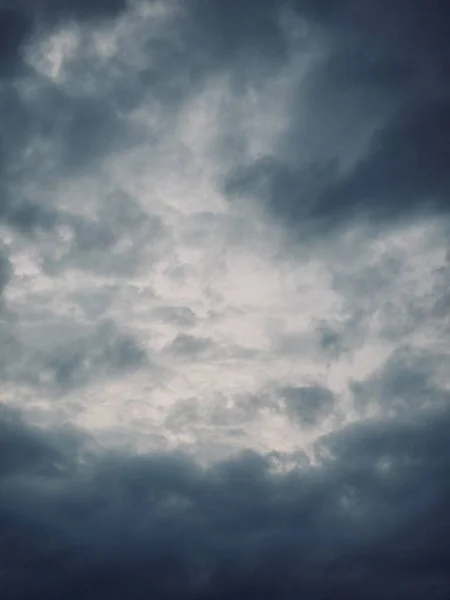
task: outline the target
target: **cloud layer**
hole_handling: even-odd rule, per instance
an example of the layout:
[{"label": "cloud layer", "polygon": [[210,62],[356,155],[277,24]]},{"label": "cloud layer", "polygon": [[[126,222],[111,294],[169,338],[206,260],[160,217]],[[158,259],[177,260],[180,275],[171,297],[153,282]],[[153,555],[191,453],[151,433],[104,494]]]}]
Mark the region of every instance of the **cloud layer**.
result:
[{"label": "cloud layer", "polygon": [[8,598],[227,598],[448,598],[450,586],[446,541],[449,502],[448,467],[450,283],[449,248],[449,10],[445,1],[303,0],[152,1],[148,0],[3,2],[0,8],[0,403],[0,586]]}]

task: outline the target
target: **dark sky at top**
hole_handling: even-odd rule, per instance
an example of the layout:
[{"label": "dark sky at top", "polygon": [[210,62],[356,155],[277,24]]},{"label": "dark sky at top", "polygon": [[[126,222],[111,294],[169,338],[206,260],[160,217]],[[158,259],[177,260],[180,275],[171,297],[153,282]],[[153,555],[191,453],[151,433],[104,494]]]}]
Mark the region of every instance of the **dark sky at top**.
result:
[{"label": "dark sky at top", "polygon": [[7,600],[105,599],[200,600],[422,600],[450,599],[450,353],[450,251],[450,3],[445,0],[171,0],[0,0],[0,598]]}]

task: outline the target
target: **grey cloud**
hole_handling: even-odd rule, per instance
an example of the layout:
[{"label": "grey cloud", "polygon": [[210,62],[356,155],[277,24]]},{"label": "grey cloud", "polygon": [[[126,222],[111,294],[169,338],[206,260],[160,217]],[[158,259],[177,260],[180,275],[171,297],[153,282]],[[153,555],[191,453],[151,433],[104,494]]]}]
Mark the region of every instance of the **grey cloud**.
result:
[{"label": "grey cloud", "polygon": [[[104,201],[106,222],[103,228],[95,221],[76,219],[59,202],[53,191],[62,180],[94,172],[112,152],[153,141],[156,147],[160,130],[169,130],[178,110],[210,71],[203,63],[202,57],[206,56],[201,46],[198,53],[186,51],[198,38],[183,18],[169,20],[160,31],[149,33],[141,28],[134,43],[136,51],[142,54],[141,65],[129,64],[128,48],[121,50],[109,60],[102,60],[95,48],[90,29],[78,29],[82,42],[75,53],[63,64],[65,82],[62,86],[35,70],[26,57],[36,51],[33,45],[46,36],[54,25],[75,19],[92,21],[101,18],[119,15],[128,5],[124,2],[74,2],[36,2],[33,9],[26,3],[8,4],[3,21],[9,37],[4,36],[3,60],[9,63],[10,74],[2,80],[2,113],[9,115],[0,126],[0,170],[1,180],[0,219],[15,231],[36,241],[36,235],[56,231],[59,225],[69,226],[75,234],[74,246],[64,260],[58,261],[47,255],[45,265],[49,269],[61,269],[74,263],[77,267],[129,273],[139,264],[139,252],[129,252],[124,256],[112,256],[108,265],[94,266],[101,261],[108,261],[106,249],[111,250],[105,229],[112,226],[109,210],[121,218],[108,198]],[[144,103],[161,111],[161,118],[153,130],[146,131],[143,139],[143,129],[135,127],[128,117],[130,110]],[[82,259],[82,247],[103,240],[105,245],[95,255]],[[60,249],[58,242],[54,242],[57,255]],[[124,227],[123,223],[115,223],[113,227]],[[130,208],[134,202],[128,198]]]},{"label": "grey cloud", "polygon": [[[136,200],[118,190],[110,194],[100,194],[93,200],[97,207],[92,217],[78,216],[65,209],[47,208],[43,205],[29,202],[15,202],[8,214],[8,222],[36,243],[36,251],[45,272],[55,275],[68,269],[80,269],[100,274],[126,276],[134,273],[140,264],[140,255],[145,245],[151,243],[155,249],[164,237],[164,227],[160,219],[144,212]],[[61,228],[70,234],[64,240],[60,234]]]},{"label": "grey cloud", "polygon": [[121,333],[111,321],[105,321],[98,326],[91,336],[74,340],[68,344],[54,349],[44,360],[43,368],[51,372],[56,386],[64,388],[70,388],[82,385],[91,379],[103,376],[117,376],[126,371],[142,366],[146,359],[146,354],[134,338],[129,335]]},{"label": "grey cloud", "polygon": [[449,415],[446,409],[423,417],[353,426],[322,441],[320,451],[331,455],[319,467],[309,467],[305,461],[286,475],[272,471],[273,458],[250,454],[204,469],[178,455],[140,456],[86,452],[83,440],[76,445],[62,432],[42,435],[25,424],[2,422],[1,437],[11,450],[1,471],[0,502],[3,517],[0,523],[3,539],[7,540],[8,552],[1,555],[3,589],[12,597],[65,598],[107,596],[111,598],[128,597],[224,598],[292,598],[304,595],[313,598],[445,598],[450,590],[447,565],[450,558],[446,542],[449,499],[447,437]]},{"label": "grey cloud", "polygon": [[258,351],[237,345],[224,343],[219,343],[210,338],[181,332],[177,334],[171,343],[166,346],[166,350],[177,356],[203,360],[206,358],[210,360],[231,358],[246,360],[253,359],[258,355]]},{"label": "grey cloud", "polygon": [[1,424],[0,443],[0,480],[4,482],[5,478],[14,477],[49,475],[57,475],[57,465],[65,462],[67,456],[58,446],[56,439],[51,439],[37,430],[26,429],[19,413],[0,406],[0,420]]},{"label": "grey cloud", "polygon": [[9,259],[8,253],[3,251],[0,246],[0,380],[4,378],[13,364],[20,356],[20,345],[15,334],[14,327],[14,323],[15,317],[4,298],[3,294],[9,282],[13,275],[13,267]]},{"label": "grey cloud", "polygon": [[4,378],[10,367],[18,358],[20,354],[19,345],[14,332],[14,327],[12,323],[13,316],[3,295],[4,292],[13,274],[13,267],[6,252],[2,252],[0,247],[0,381]]},{"label": "grey cloud", "polygon": [[368,380],[361,382],[354,382],[351,387],[355,396],[358,408],[364,413],[371,405],[380,408],[384,414],[396,415],[431,408],[429,407],[448,403],[450,396],[449,392],[438,383],[440,373],[446,371],[447,358],[432,351],[421,350],[410,347],[399,347],[394,352],[377,372]]},{"label": "grey cloud", "polygon": [[101,98],[89,98],[75,101],[71,98],[69,106],[61,106],[60,125],[57,143],[61,146],[63,153],[61,158],[72,170],[91,164],[98,157],[102,157],[115,148],[125,148],[132,139],[132,129],[126,126],[109,99]]},{"label": "grey cloud", "polygon": [[[22,234],[32,236],[41,231],[52,231],[60,224],[71,218],[66,209],[60,209],[53,199],[51,189],[64,176],[71,176],[77,170],[93,166],[94,160],[105,156],[115,145],[126,146],[128,133],[122,129],[122,123],[109,104],[97,99],[75,100],[58,93],[49,93],[48,88],[40,100],[42,108],[37,111],[35,106],[25,106],[16,92],[8,91],[3,98],[6,113],[10,118],[1,126],[0,137],[5,150],[2,183],[2,197],[0,205],[0,218],[8,225]],[[32,196],[30,192],[29,181],[33,181]]]},{"label": "grey cloud", "polygon": [[[64,89],[42,75],[31,71],[10,85],[3,100],[5,109],[9,114],[9,122],[2,124],[3,143],[8,146],[9,178],[5,181],[14,189],[25,184],[33,176],[40,187],[44,188],[59,178],[72,175],[99,165],[104,158],[114,150],[125,148],[141,139],[137,131],[123,117],[111,91],[102,89],[100,78],[97,90],[78,92]],[[91,72],[90,61],[95,64],[96,58],[87,56],[83,67],[84,71]],[[26,94],[22,89],[28,85],[34,92]]]},{"label": "grey cloud", "polygon": [[433,301],[432,307],[429,314],[438,319],[442,323],[448,322],[450,314],[450,261],[447,259],[447,264],[437,271],[432,293]]},{"label": "grey cloud", "polygon": [[281,395],[285,402],[288,414],[301,425],[308,427],[313,427],[319,425],[321,421],[330,415],[334,408],[336,401],[333,394],[329,389],[319,386],[305,386],[295,387],[294,386],[282,388]]},{"label": "grey cloud", "polygon": [[[274,155],[250,165],[242,164],[226,178],[225,188],[230,195],[254,194],[277,215],[301,229],[302,235],[346,225],[355,218],[391,220],[429,210],[447,210],[448,184],[445,158],[448,145],[447,74],[449,54],[445,25],[449,11],[441,0],[433,0],[424,11],[422,2],[381,3],[348,1],[340,4],[339,11],[327,2],[294,1],[287,4],[298,17],[313,25],[311,36],[318,30],[324,39],[327,53],[300,88],[299,97],[307,122],[293,109],[288,134],[274,150]],[[227,69],[245,86],[250,74],[267,73],[277,65],[286,64],[290,56],[287,35],[281,24],[282,4],[269,0],[256,5],[249,0],[238,2],[194,2],[189,4],[184,15],[167,26],[167,36],[146,42],[158,58],[155,67],[139,67],[136,78],[125,80],[104,96],[63,100],[57,135],[63,140],[61,159],[73,168],[82,162],[84,169],[96,157],[101,157],[118,143],[125,144],[129,129],[124,129],[118,108],[124,98],[134,94],[141,98],[157,98],[172,114],[208,75]],[[64,14],[88,18],[109,13],[114,15],[124,9],[124,3],[102,3],[66,2],[61,4],[42,2],[35,5],[46,14]],[[10,58],[23,45],[26,29],[21,20],[35,17],[20,4],[16,12],[8,12],[7,19],[15,21],[3,53]],[[72,76],[78,80],[86,69],[72,64]],[[53,116],[55,103],[47,99],[44,103]],[[26,112],[36,129],[36,114]],[[85,56],[86,65],[94,63]]]},{"label": "grey cloud", "polygon": [[333,219],[333,207],[343,210],[343,218],[348,218],[354,211],[369,210],[368,217],[394,218],[419,211],[426,215],[429,210],[448,210],[448,195],[450,183],[446,166],[450,143],[450,113],[447,99],[438,101],[407,115],[402,114],[403,109],[397,114],[388,128],[374,139],[369,156],[363,160],[355,172],[341,183],[334,181],[320,200],[314,210],[321,212],[329,218]]},{"label": "grey cloud", "polygon": [[3,309],[0,313],[0,381],[10,380],[14,377],[13,373],[17,373],[18,367],[21,363],[23,355],[21,343],[17,336],[13,326],[10,322],[10,314],[3,315]]},{"label": "grey cloud", "polygon": [[[372,253],[371,244],[362,247],[357,256],[350,257],[336,249],[335,254],[340,257],[333,269],[332,280],[333,289],[342,298],[344,310],[339,320],[321,323],[317,330],[325,355],[335,359],[345,353],[350,353],[363,345],[369,336],[380,336],[382,343],[407,344],[411,336],[429,330],[425,335],[429,336],[432,329],[443,342],[448,326],[448,261],[444,257],[447,244],[445,228],[436,231],[432,237],[419,247],[408,244],[398,248],[394,236],[386,238],[383,231],[380,237],[373,239],[384,250],[377,255]],[[423,269],[418,259],[422,253],[430,256],[429,264]],[[438,253],[444,256],[437,266],[432,257]],[[356,246],[351,242],[350,249]],[[427,283],[422,285],[425,278]]]},{"label": "grey cloud", "polygon": [[13,273],[13,269],[10,261],[8,257],[0,250],[0,297]]},{"label": "grey cloud", "polygon": [[43,269],[54,275],[69,268],[77,268],[96,273],[111,274],[119,276],[128,276],[134,273],[140,264],[140,254],[145,244],[152,244],[155,248],[164,235],[164,226],[160,219],[145,212],[136,200],[126,194],[117,191],[114,193],[100,196],[96,201],[99,206],[91,218],[78,217],[69,213],[60,216],[59,224],[68,228],[73,238],[66,242],[50,237],[47,243],[41,241],[39,250],[43,257]]},{"label": "grey cloud", "polygon": [[[98,77],[95,90],[82,91],[78,82],[72,91],[59,86],[25,62],[25,54],[32,51],[30,46],[48,33],[55,24],[75,19],[88,20],[118,15],[126,6],[126,2],[44,2],[14,3],[1,10],[0,25],[6,32],[0,35],[4,46],[0,48],[0,60],[9,67],[6,75],[0,75],[2,114],[7,115],[0,127],[0,175],[1,182],[0,219],[21,233],[31,235],[40,230],[51,231],[68,216],[51,197],[51,191],[62,178],[94,168],[114,149],[122,149],[131,143],[137,143],[139,135],[129,122],[126,126],[118,102],[118,90],[105,89],[102,74]],[[88,74],[99,59],[91,53],[89,42],[83,55],[84,63],[79,65],[80,72]],[[72,83],[77,75],[72,72]]]},{"label": "grey cloud", "polygon": [[29,18],[19,11],[0,5],[0,76],[8,76],[13,71],[20,59],[20,49],[21,45],[29,34],[31,22]]},{"label": "grey cloud", "polygon": [[181,306],[161,306],[153,309],[153,315],[157,318],[167,322],[178,326],[187,327],[193,326],[197,319],[195,314],[189,307]]},{"label": "grey cloud", "polygon": [[195,31],[201,36],[200,41],[208,49],[210,59],[216,60],[216,64],[231,66],[233,62],[249,60],[261,68],[268,67],[263,62],[276,63],[284,62],[288,54],[287,41],[283,33],[279,17],[281,4],[273,0],[261,0],[256,8],[254,3],[250,1],[241,2],[234,0],[227,2],[219,2],[213,5],[196,0],[190,5],[190,15]]},{"label": "grey cloud", "polygon": [[[245,427],[258,419],[261,409],[278,410],[278,405],[270,398],[268,394],[263,391],[257,395],[251,396],[237,394],[226,396],[219,393],[211,395],[205,405],[194,398],[190,398],[177,403],[166,418],[164,424],[170,430],[178,433],[183,432],[201,431],[204,436],[211,438],[212,443],[208,449],[208,440],[205,445],[209,457],[213,451],[220,450],[215,439],[215,432],[220,429],[221,433],[234,438],[245,437]],[[201,447],[202,440],[194,442],[193,446]],[[227,448],[224,447],[222,457],[227,455]]]},{"label": "grey cloud", "polygon": [[78,324],[74,321],[66,322],[46,323],[45,327],[35,327],[36,331],[33,335],[31,323],[20,331],[12,325],[0,329],[0,338],[2,342],[1,371],[2,378],[7,381],[17,381],[51,392],[63,393],[85,385],[93,381],[105,378],[116,378],[127,372],[149,364],[147,354],[138,341],[131,334],[122,332],[112,320],[102,320],[95,327]]},{"label": "grey cloud", "polygon": [[335,356],[339,354],[341,349],[340,336],[336,329],[328,325],[324,324],[318,327],[318,332],[320,340],[320,346],[328,355]]},{"label": "grey cloud", "polygon": [[[252,395],[237,393],[227,393],[213,392],[200,399],[193,397],[178,401],[169,409],[168,414],[164,421],[164,427],[171,432],[176,433],[179,440],[177,449],[191,456],[207,457],[209,463],[220,461],[230,456],[230,446],[234,455],[248,448],[249,430],[253,431],[258,424],[263,425],[262,412],[265,418],[268,413],[274,415],[281,414],[285,415],[285,408],[268,391],[263,389],[258,394]],[[274,455],[273,460],[276,465],[296,464],[292,456]]]},{"label": "grey cloud", "polygon": [[[256,45],[256,55],[268,46],[269,38],[277,45],[278,27],[271,17],[276,13],[275,3],[267,3],[254,25],[248,27],[253,20],[241,19],[242,31],[238,32],[235,45],[229,43],[236,12],[241,7],[218,4],[213,9],[206,3],[193,3],[186,9],[186,15],[171,20],[154,36],[141,32],[142,38],[136,41],[140,51],[153,58],[148,64],[130,65],[125,54],[102,62],[97,55],[88,32],[81,30],[82,44],[74,56],[64,66],[67,83],[61,88],[23,61],[27,47],[47,33],[54,24],[75,19],[86,20],[118,15],[127,7],[125,2],[85,2],[73,0],[60,3],[41,0],[30,6],[24,2],[5,4],[4,23],[5,30],[3,58],[9,65],[11,77],[4,81],[4,110],[10,117],[2,123],[0,135],[3,147],[2,197],[0,215],[8,224],[23,233],[32,233],[37,229],[52,230],[66,215],[48,200],[48,189],[63,178],[81,172],[91,172],[110,152],[142,141],[140,134],[127,119],[128,111],[145,100],[148,106],[161,107],[164,118],[160,119],[159,128],[170,127],[174,116],[193,91],[200,89],[207,77],[228,63],[237,74],[232,56],[228,56],[229,49],[235,47],[238,66],[242,52],[238,49],[246,45],[246,33],[258,35],[261,26],[265,32]],[[25,183],[34,180],[34,198],[30,198]],[[26,95],[22,92],[24,86],[33,91]]]},{"label": "grey cloud", "polygon": [[[60,19],[71,19],[76,18],[82,20],[111,17],[116,16],[126,8],[127,4],[127,0],[37,0],[31,4],[25,0],[2,0],[0,7],[5,12],[5,30],[7,22],[17,22],[42,19],[52,23]],[[11,45],[15,39],[19,38],[18,31],[23,31],[24,25],[21,30],[17,24],[16,26],[10,33],[10,39],[7,44]]]},{"label": "grey cloud", "polygon": [[209,353],[215,349],[215,344],[212,340],[187,334],[179,333],[170,345],[170,351],[178,355],[195,356],[202,354]]},{"label": "grey cloud", "polygon": [[199,421],[200,411],[199,402],[192,398],[177,403],[175,407],[166,418],[164,424],[169,430],[177,432],[184,431],[194,423],[198,423]]},{"label": "grey cloud", "polygon": [[[83,0],[70,0],[66,1],[52,0],[40,0],[30,3],[25,0],[10,1],[2,0],[0,7],[0,37],[1,41],[0,50],[0,77],[7,77],[6,84],[12,86],[8,91],[14,91],[14,81],[10,81],[9,77],[15,77],[27,73],[23,60],[25,46],[35,33],[41,35],[46,28],[41,27],[46,23],[48,28],[58,21],[78,19],[82,20],[112,16],[116,16],[126,8],[127,4],[126,0],[113,0],[109,2],[98,0],[87,2]],[[36,123],[30,123],[30,117],[37,117],[31,113],[25,115],[27,119],[27,125],[35,127]],[[23,110],[24,106],[19,101],[14,108],[19,111]],[[18,130],[23,132],[26,127]],[[28,75],[32,74],[28,70]]]},{"label": "grey cloud", "polygon": [[290,334],[286,333],[276,334],[274,338],[274,351],[279,355],[294,357],[298,360],[314,356],[319,357],[329,364],[346,354],[350,354],[363,345],[367,331],[367,323],[370,312],[361,308],[361,298],[357,297],[357,301],[348,289],[346,298],[352,309],[338,320],[318,320],[314,327],[312,332]]},{"label": "grey cloud", "polygon": [[[19,416],[0,410],[0,587],[7,598],[87,598],[267,599],[314,598],[444,600],[450,596],[449,508],[448,393],[438,380],[446,357],[406,350],[395,353],[377,373],[351,387],[360,410],[375,402],[382,416],[344,429],[320,440],[315,451],[322,462],[314,468],[297,456],[290,457],[299,467],[284,475],[273,466],[290,458],[250,454],[204,469],[182,455],[136,455],[101,451],[73,432],[51,431],[27,425]],[[123,278],[135,272],[143,244],[161,239],[162,223],[144,215],[137,198],[105,193],[96,198],[92,217],[81,218],[60,205],[53,191],[62,180],[95,172],[111,152],[143,141],[127,120],[128,112],[145,101],[161,110],[160,124],[149,134],[156,153],[159,128],[169,132],[180,107],[214,75],[228,73],[238,91],[277,72],[293,58],[280,18],[284,5],[274,0],[192,1],[153,37],[138,39],[144,63],[134,67],[123,54],[106,64],[97,61],[87,30],[99,19],[114,18],[127,8],[124,1],[20,0],[1,3],[0,24],[0,107],[5,117],[0,124],[0,220],[40,257],[48,275],[74,268]],[[311,28],[302,44],[308,54],[308,35],[320,37],[324,53],[307,77],[298,82],[288,114],[287,132],[275,145],[271,155],[254,162],[246,160],[244,151],[233,154],[243,133],[230,118],[224,118],[221,137],[234,142],[224,148],[240,166],[228,174],[223,186],[229,195],[254,196],[295,231],[297,239],[311,240],[311,233],[338,231],[356,219],[374,221],[378,228],[428,212],[446,215],[450,180],[446,168],[449,140],[449,5],[446,1],[291,0],[288,7]],[[63,323],[38,306],[32,306],[22,328],[0,313],[0,370],[3,381],[24,381],[51,397],[149,365],[148,356],[135,338],[112,323]],[[331,360],[363,343],[368,321],[382,298],[398,293],[394,283],[402,267],[396,258],[368,269],[350,250],[333,284],[348,302],[343,321],[319,324],[316,332],[322,352]],[[82,50],[65,65],[68,89],[60,88],[26,62],[26,50],[56,25],[74,20],[84,24]],[[217,398],[202,414],[197,399],[179,405],[164,425],[178,433],[197,420],[239,435],[240,424],[256,419],[261,403],[270,408],[270,398],[239,400],[231,411]],[[328,389],[313,386],[281,389],[289,415],[303,424],[314,425],[332,413],[335,399]],[[448,278],[444,268],[428,301],[404,308],[409,321],[423,318],[428,307],[436,321],[446,316]],[[216,357],[213,340],[180,333],[166,350],[189,359]],[[184,328],[196,321],[189,309],[160,307],[153,316]],[[402,298],[399,294],[392,319],[383,305],[384,335],[395,343],[415,325],[394,328]],[[96,319],[108,304],[108,291],[90,306],[89,293],[81,300],[89,319]],[[280,353],[299,353],[303,340],[287,336],[278,340]],[[10,282],[9,260],[0,258],[0,289]],[[60,240],[59,227],[70,229],[71,240]]]},{"label": "grey cloud", "polygon": [[306,335],[298,334],[276,333],[275,336],[275,347],[278,354],[300,356],[309,350],[311,341]]},{"label": "grey cloud", "polygon": [[88,321],[95,320],[102,317],[112,304],[120,288],[118,285],[103,285],[98,288],[93,290],[88,287],[80,290],[71,295],[71,299],[74,303],[82,312],[85,317]]},{"label": "grey cloud", "polygon": [[332,321],[323,323],[317,326],[316,332],[319,342],[319,347],[328,363],[338,360],[343,355],[350,354],[355,350],[363,345],[367,329],[367,325],[366,314],[359,309],[355,309],[351,316],[339,322]]},{"label": "grey cloud", "polygon": [[249,164],[243,164],[227,175],[224,188],[230,196],[251,196],[266,205],[272,213],[291,225],[305,238],[313,233],[333,231],[356,221],[394,223],[400,218],[408,219],[432,212],[447,213],[449,184],[446,156],[449,152],[448,70],[450,62],[450,46],[448,42],[448,6],[440,0],[425,4],[419,1],[390,3],[365,1],[340,3],[337,10],[328,3],[294,2],[295,9],[322,32],[328,53],[301,85],[298,93],[299,111],[293,110],[287,135],[276,147],[272,155]]},{"label": "grey cloud", "polygon": [[247,424],[255,421],[263,408],[270,409],[274,409],[274,403],[265,391],[260,391],[260,394],[247,396],[238,394],[228,398],[221,395],[216,396],[208,407],[207,416],[209,420],[214,427],[224,427],[229,429],[229,431],[238,431]]}]

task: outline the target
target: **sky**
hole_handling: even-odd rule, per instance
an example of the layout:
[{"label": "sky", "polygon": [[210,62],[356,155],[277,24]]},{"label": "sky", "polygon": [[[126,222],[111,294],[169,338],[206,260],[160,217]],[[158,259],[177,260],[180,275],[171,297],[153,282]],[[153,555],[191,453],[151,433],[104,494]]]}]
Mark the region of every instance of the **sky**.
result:
[{"label": "sky", "polygon": [[5,600],[139,600],[361,600],[447,600],[450,596],[450,342],[450,4],[443,0],[0,0],[0,589]]}]

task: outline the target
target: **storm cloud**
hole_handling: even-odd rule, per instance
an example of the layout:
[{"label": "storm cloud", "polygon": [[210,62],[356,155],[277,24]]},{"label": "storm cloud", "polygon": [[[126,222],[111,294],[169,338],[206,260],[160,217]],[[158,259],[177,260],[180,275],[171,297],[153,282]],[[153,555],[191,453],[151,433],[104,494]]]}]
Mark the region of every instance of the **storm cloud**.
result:
[{"label": "storm cloud", "polygon": [[[245,166],[240,166],[228,177],[225,187],[231,195],[254,195],[264,202],[275,215],[302,227],[302,234],[310,228],[329,231],[355,219],[381,220],[388,222],[448,211],[448,192],[449,104],[448,72],[450,53],[448,42],[448,5],[440,0],[426,3],[420,1],[375,3],[370,1],[345,2],[334,8],[331,2],[295,2],[293,10],[320,30],[324,46],[317,67],[300,87],[295,98],[299,109],[291,113],[290,126],[273,153]],[[304,123],[305,104],[309,123]]]},{"label": "storm cloud", "polygon": [[100,594],[115,598],[125,593],[133,599],[147,596],[187,598],[202,597],[294,597],[303,594],[315,597],[377,597],[444,598],[449,591],[447,534],[449,489],[446,476],[448,469],[447,444],[448,414],[439,412],[422,419],[408,418],[401,422],[381,422],[350,429],[321,442],[321,451],[331,454],[316,470],[303,467],[286,475],[275,471],[270,457],[251,454],[203,470],[181,455],[155,456],[105,455],[65,432],[43,432],[28,428],[13,415],[6,414],[2,428],[1,503],[4,545],[2,585],[9,597],[55,598],[61,596],[95,598]]},{"label": "storm cloud", "polygon": [[0,0],[0,581],[0,596],[8,600],[79,598],[232,599],[447,599],[450,595],[449,525],[450,323],[449,299],[450,9],[446,0],[285,0],[109,0]]}]

